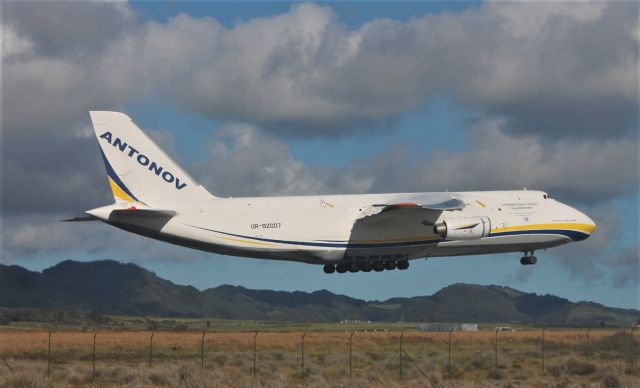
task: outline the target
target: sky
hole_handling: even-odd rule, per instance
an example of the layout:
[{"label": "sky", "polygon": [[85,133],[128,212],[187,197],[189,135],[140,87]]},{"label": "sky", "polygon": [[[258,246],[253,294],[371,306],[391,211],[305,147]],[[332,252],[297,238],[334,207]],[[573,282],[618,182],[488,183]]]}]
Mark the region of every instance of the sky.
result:
[{"label": "sky", "polygon": [[[265,2],[6,2],[1,2],[2,79],[1,186],[1,262],[39,271],[67,259],[84,261],[110,259],[136,263],[173,282],[203,289],[228,283],[258,289],[315,291],[321,289],[368,300],[431,294],[452,283],[498,284],[526,291],[629,308],[640,308],[639,205],[639,8],[635,2]],[[539,189],[590,215],[599,229],[587,240],[536,253],[538,265],[520,266],[520,253],[415,260],[408,271],[325,275],[319,266],[223,256],[186,249],[134,235],[100,223],[62,223],[58,221],[113,202],[87,111],[114,110],[125,112],[212,193],[222,197],[392,192]]]}]

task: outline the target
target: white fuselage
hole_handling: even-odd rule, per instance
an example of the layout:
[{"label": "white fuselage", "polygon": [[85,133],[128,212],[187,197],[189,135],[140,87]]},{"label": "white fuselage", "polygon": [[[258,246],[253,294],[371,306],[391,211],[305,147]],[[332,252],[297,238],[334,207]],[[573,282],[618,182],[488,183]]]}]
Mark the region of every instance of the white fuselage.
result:
[{"label": "white fuselage", "polygon": [[[402,203],[421,194],[378,194],[244,198],[210,198],[171,202],[146,200],[145,204],[153,208],[170,208],[176,212],[173,217],[129,217],[125,215],[102,217],[99,211],[92,214],[117,227],[160,240],[205,251],[237,256],[298,261],[317,264],[342,263],[363,260],[392,260],[508,252],[524,252],[547,248],[587,238],[595,228],[594,221],[579,211],[550,198],[543,191],[512,191],[456,192],[455,196],[466,203],[462,210],[438,212],[407,212],[406,216],[377,219],[375,223],[366,222],[367,216],[381,211],[371,204]],[[435,233],[433,225],[452,218],[463,219],[470,217],[489,219],[489,228],[484,237],[460,240],[445,238]]]}]

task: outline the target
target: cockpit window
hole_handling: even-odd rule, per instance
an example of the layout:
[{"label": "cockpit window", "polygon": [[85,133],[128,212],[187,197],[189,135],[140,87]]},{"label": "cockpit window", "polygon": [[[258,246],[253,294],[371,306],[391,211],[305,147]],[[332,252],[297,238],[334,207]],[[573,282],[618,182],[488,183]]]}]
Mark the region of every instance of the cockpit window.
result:
[{"label": "cockpit window", "polygon": [[551,199],[551,196],[545,193],[544,195],[543,193],[543,198],[546,199]]}]

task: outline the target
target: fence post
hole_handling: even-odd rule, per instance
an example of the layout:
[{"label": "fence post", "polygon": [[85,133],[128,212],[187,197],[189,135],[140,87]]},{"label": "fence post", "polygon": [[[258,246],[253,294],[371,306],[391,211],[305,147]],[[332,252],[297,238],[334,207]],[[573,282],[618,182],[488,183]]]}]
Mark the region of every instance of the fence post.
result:
[{"label": "fence post", "polygon": [[96,340],[97,332],[95,332],[93,338],[93,343],[92,360],[93,378],[94,383],[96,379],[96,369],[95,365],[96,361]]},{"label": "fence post", "polygon": [[349,340],[349,378],[353,377],[352,376],[352,340],[354,333],[353,331],[350,335]]},{"label": "fence post", "polygon": [[306,332],[303,332],[301,340],[301,379],[304,380],[304,339],[306,335]]},{"label": "fence post", "polygon": [[50,370],[51,352],[51,341],[52,329],[50,329],[48,333],[48,348],[47,367],[47,377],[51,376],[50,375]]},{"label": "fence post", "polygon": [[497,371],[498,365],[498,335],[499,327],[496,327],[495,334],[495,361],[494,366]]},{"label": "fence post", "polygon": [[634,332],[636,329],[636,327],[632,327],[630,333],[630,366],[632,370],[634,368],[635,360],[635,349],[634,336]]},{"label": "fence post", "polygon": [[253,371],[252,375],[254,380],[256,376],[256,338],[258,334],[258,332],[256,332],[253,339]]},{"label": "fence post", "polygon": [[544,335],[545,335],[546,326],[543,326],[542,331],[542,368],[543,374],[545,371],[545,339]]},{"label": "fence post", "polygon": [[155,333],[153,331],[150,337],[149,357],[149,367],[152,367],[153,357],[153,340]]},{"label": "fence post", "polygon": [[402,354],[403,350],[402,348],[403,342],[403,338],[404,334],[402,331],[400,338],[399,357],[399,376],[401,380],[403,375],[402,364]]},{"label": "fence post", "polygon": [[206,331],[203,331],[201,341],[201,367],[203,370],[204,366],[204,341],[206,333]]},{"label": "fence post", "polygon": [[452,366],[451,359],[451,338],[453,330],[454,329],[450,329],[448,339],[448,370],[450,374],[451,372],[451,364]]},{"label": "fence post", "polygon": [[587,362],[589,361],[590,355],[590,336],[589,336],[591,328],[587,328],[586,339],[587,344],[586,350],[586,354]]}]

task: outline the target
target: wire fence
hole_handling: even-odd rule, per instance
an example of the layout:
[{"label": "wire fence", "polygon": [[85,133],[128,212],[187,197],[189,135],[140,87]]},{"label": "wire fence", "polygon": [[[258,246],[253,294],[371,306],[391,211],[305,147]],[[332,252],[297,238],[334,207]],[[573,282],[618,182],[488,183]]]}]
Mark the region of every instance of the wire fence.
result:
[{"label": "wire fence", "polygon": [[502,380],[551,381],[569,375],[587,382],[614,378],[638,386],[640,374],[636,362],[639,341],[634,329],[605,330],[599,329],[543,329],[512,332],[456,332],[436,333],[416,332],[394,333],[336,332],[228,332],[108,331],[91,333],[74,331],[0,331],[0,386],[9,385],[18,377],[34,379],[34,383],[91,384],[101,383],[123,385],[140,383],[160,386],[182,384],[198,386],[207,385],[214,379],[221,385],[253,385],[330,384],[342,381],[358,380],[380,385],[395,382],[402,385],[417,381],[476,380],[487,379]]}]

